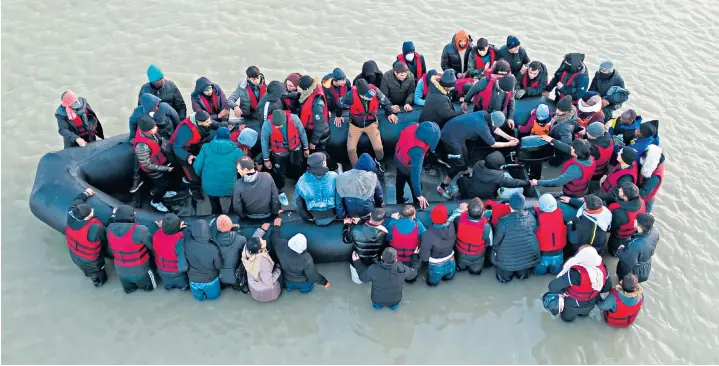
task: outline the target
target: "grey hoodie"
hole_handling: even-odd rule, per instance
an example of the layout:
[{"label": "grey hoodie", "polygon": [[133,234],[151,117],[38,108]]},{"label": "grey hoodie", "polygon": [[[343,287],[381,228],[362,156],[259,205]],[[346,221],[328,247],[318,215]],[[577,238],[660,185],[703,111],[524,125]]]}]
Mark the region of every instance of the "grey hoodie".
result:
[{"label": "grey hoodie", "polygon": [[185,256],[189,270],[188,271],[189,281],[199,283],[209,283],[218,278],[220,269],[222,268],[222,260],[219,249],[211,241],[211,230],[209,224],[203,220],[199,220],[192,224],[190,235],[185,238],[184,248],[185,252]]},{"label": "grey hoodie", "polygon": [[239,263],[241,253],[246,244],[246,238],[243,236],[235,229],[228,232],[220,232],[216,227],[216,219],[213,219],[211,223],[213,234],[213,241],[219,249],[222,260],[222,267],[219,272],[220,282],[227,284],[235,284],[237,280],[235,273]]}]

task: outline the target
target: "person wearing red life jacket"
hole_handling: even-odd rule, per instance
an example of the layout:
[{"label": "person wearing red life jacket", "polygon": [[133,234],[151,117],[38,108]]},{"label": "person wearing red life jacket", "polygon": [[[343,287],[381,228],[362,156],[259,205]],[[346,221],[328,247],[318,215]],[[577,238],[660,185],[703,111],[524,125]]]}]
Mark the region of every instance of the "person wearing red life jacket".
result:
[{"label": "person wearing red life jacket", "polygon": [[649,145],[640,159],[640,173],[639,180],[640,196],[645,200],[647,213],[651,213],[654,203],[655,197],[661,187],[663,180],[665,156],[659,146],[653,145]]},{"label": "person wearing red life jacket", "polygon": [[480,38],[477,42],[476,47],[473,47],[470,51],[467,67],[467,76],[469,77],[478,78],[483,76],[487,71],[492,69],[497,58],[497,53],[498,49],[492,44],[490,44],[486,38]]},{"label": "person wearing red life jacket", "polygon": [[107,280],[107,274],[105,268],[105,262],[104,255],[106,251],[107,245],[106,229],[103,223],[95,217],[93,208],[85,202],[94,195],[94,191],[90,188],[88,188],[74,199],[67,214],[65,234],[66,234],[66,241],[72,261],[82,270],[86,277],[91,279],[95,287],[101,287]]},{"label": "person wearing red life jacket", "polygon": [[612,287],[611,281],[606,268],[602,262],[602,258],[591,245],[582,245],[576,255],[566,261],[560,273],[548,285],[548,292],[561,295],[560,302],[560,318],[566,322],[573,322],[578,316],[585,317],[590,313],[601,299],[600,294],[608,292]]},{"label": "person wearing red life jacket", "polygon": [[[326,145],[330,138],[330,127],[328,122],[329,114],[328,102],[325,93],[318,80],[314,79],[309,75],[305,75],[298,79],[299,97],[298,101],[299,105],[299,117],[305,129],[309,144],[310,152],[324,152],[327,156],[326,149]],[[331,168],[334,164],[328,164]]]},{"label": "person wearing red life jacket", "polygon": [[639,189],[633,182],[625,182],[619,189],[615,202],[609,204],[608,207],[612,214],[612,221],[608,243],[608,249],[610,254],[616,257],[618,248],[622,245],[626,245],[630,238],[636,231],[636,227],[635,222],[638,214],[645,213],[645,205],[644,201],[639,195]]},{"label": "person wearing red life jacket", "polygon": [[637,153],[633,148],[629,147],[622,148],[617,156],[617,164],[606,174],[600,180],[600,190],[599,197],[606,201],[611,201],[616,197],[618,188],[623,184],[629,182],[636,184],[638,183],[639,169],[636,159]]},{"label": "person wearing red life jacket", "polygon": [[258,106],[258,101],[267,93],[267,86],[264,75],[262,74],[257,66],[249,66],[246,71],[246,79],[240,81],[235,89],[227,101],[227,106],[232,109],[236,117],[257,118],[259,113]]},{"label": "person wearing red life jacket", "polygon": [[585,55],[580,53],[568,53],[564,58],[561,64],[546,87],[543,95],[547,97],[554,88],[555,96],[554,100],[558,101],[566,96],[571,96],[573,102],[572,104],[576,106],[577,103],[588,89],[589,83],[589,78],[587,68],[584,62]]},{"label": "person wearing red life jacket", "polygon": [[345,95],[352,89],[352,85],[343,70],[339,68],[335,68],[332,72],[324,76],[321,81],[327,100],[329,110],[333,113],[338,109],[337,101]]},{"label": "person wearing red life jacket", "polygon": [[616,271],[618,278],[622,278],[627,274],[631,273],[636,274],[640,283],[648,280],[652,266],[652,258],[655,253],[660,237],[658,230],[654,225],[655,221],[654,217],[650,214],[646,213],[642,213],[637,215],[635,227],[636,227],[636,232],[626,244],[619,247],[617,251],[618,260]]},{"label": "person wearing red life jacket", "polygon": [[183,181],[185,185],[189,186],[191,195],[195,201],[200,202],[205,201],[200,187],[201,179],[193,167],[196,158],[200,151],[203,144],[210,141],[213,137],[212,128],[213,122],[206,111],[201,110],[181,122],[175,129],[170,139],[174,155],[184,174]]},{"label": "person wearing red life jacket", "polygon": [[600,95],[596,92],[592,91],[587,91],[577,103],[578,117],[577,121],[581,127],[586,129],[589,124],[596,122],[604,123],[604,112],[602,111],[601,104],[602,100]]},{"label": "person wearing red life jacket", "polygon": [[424,56],[416,52],[413,42],[409,41],[405,41],[402,46],[402,53],[397,56],[397,60],[403,63],[408,66],[409,71],[413,74],[415,80],[421,79],[427,72],[427,68]]},{"label": "person wearing red life jacket", "polygon": [[601,256],[604,250],[612,220],[612,214],[600,198],[595,195],[591,194],[581,198],[572,198],[565,196],[560,197],[560,201],[565,205],[560,207],[568,209],[566,213],[572,213],[575,209],[577,213],[570,217],[564,217],[567,222],[567,237],[569,245],[565,247],[565,257],[574,255],[582,245],[588,244],[593,246]]},{"label": "person wearing red life jacket", "polygon": [[[573,197],[577,198],[586,195],[591,180],[596,166],[595,160],[590,154],[590,144],[584,140],[579,139],[573,141],[569,147],[569,152],[572,158],[564,163],[561,175],[553,179],[532,180],[532,185],[538,185],[542,187],[562,187],[562,191],[565,196]],[[553,139],[548,136],[542,136],[543,139],[553,145],[556,149],[566,151],[568,147],[563,142]]]},{"label": "person wearing red life jacket", "polygon": [[533,61],[529,63],[527,71],[519,78],[514,97],[518,99],[525,97],[533,97],[542,95],[548,83],[548,74],[546,66],[542,63],[538,61]]},{"label": "person wearing red life jacket", "polygon": [[535,266],[533,273],[535,275],[542,275],[548,273],[557,274],[561,271],[564,258],[564,249],[567,243],[567,227],[564,222],[563,214],[562,210],[558,207],[556,199],[550,193],[545,193],[539,199],[534,211],[538,226],[536,233],[540,251],[540,263]]},{"label": "person wearing red life jacket", "polygon": [[[413,269],[417,270],[421,264],[421,261],[413,262],[413,255],[419,251],[419,246],[423,235],[426,229],[422,222],[416,218],[416,209],[411,205],[404,205],[400,212],[393,213],[390,220],[385,221],[385,226],[388,232],[385,238],[389,245],[397,251],[397,260],[402,263],[407,265],[411,265]],[[416,274],[407,279],[407,282],[413,282],[417,278]]]},{"label": "person wearing red life jacket", "polygon": [[121,205],[114,210],[107,228],[107,238],[109,248],[114,258],[114,264],[124,292],[128,294],[140,289],[147,291],[153,291],[157,286],[154,274],[150,267],[152,244],[152,236],[147,227],[136,222],[136,216],[133,208],[126,205]]},{"label": "person wearing red life jacket", "polygon": [[88,143],[96,141],[98,137],[104,140],[104,135],[102,126],[96,114],[84,97],[78,97],[72,90],[67,90],[61,96],[61,103],[56,110],[55,115],[58,126],[58,132],[63,138],[64,148],[79,146],[84,147]]},{"label": "person wearing red life jacket", "polygon": [[[277,109],[264,122],[260,133],[262,152],[265,168],[269,170],[275,168],[280,175],[286,178],[297,179],[303,172],[302,166],[305,158],[309,156],[309,145],[305,129],[298,116],[289,112]],[[280,200],[282,204],[286,206],[289,202],[283,190],[280,194]]]},{"label": "person wearing red life jacket", "polygon": [[154,222],[158,227],[157,231],[153,234],[152,241],[153,258],[159,275],[166,290],[176,289],[180,289],[184,291],[189,288],[184,248],[184,239],[185,235],[183,230],[187,226],[175,213],[167,213],[162,220]]},{"label": "person wearing red life jacket", "polygon": [[224,92],[220,86],[212,82],[205,77],[201,77],[196,80],[195,88],[191,96],[192,106],[193,112],[206,111],[210,116],[211,120],[219,122],[226,122],[229,120],[230,108]]},{"label": "person wearing red life jacket", "polygon": [[604,321],[611,327],[616,328],[626,328],[632,325],[635,321],[643,305],[644,295],[642,287],[640,286],[636,275],[632,274],[628,274],[622,277],[618,285],[609,291],[609,295],[597,304],[602,313]]},{"label": "person wearing red life jacket", "polygon": [[611,158],[613,154],[614,142],[610,135],[606,134],[604,124],[600,122],[594,122],[587,127],[586,134],[587,141],[590,145],[590,153],[595,160],[596,166],[592,181],[599,181],[608,171]]},{"label": "person wearing red life jacket", "polygon": [[470,103],[474,103],[474,111],[484,110],[489,113],[497,111],[504,113],[508,125],[510,129],[514,129],[515,100],[513,94],[516,83],[516,79],[512,75],[500,76],[495,74],[482,78],[480,81],[473,85],[466,95],[461,107],[463,111],[467,111],[467,108]]},{"label": "person wearing red life jacket", "polygon": [[421,122],[419,125],[415,124],[410,125],[403,129],[398,140],[395,150],[395,164],[397,168],[396,177],[396,195],[398,203],[404,203],[408,200],[405,196],[405,184],[409,183],[410,191],[414,202],[418,204],[423,209],[430,206],[422,191],[421,178],[424,160],[429,151],[434,152],[440,139],[440,130],[436,123],[432,122]]},{"label": "person wearing red life jacket", "polygon": [[485,214],[483,202],[478,198],[474,198],[467,204],[462,204],[452,215],[458,214],[453,223],[456,230],[456,239],[455,253],[457,268],[458,271],[468,270],[471,275],[480,275],[485,266],[491,266],[491,262],[487,254],[492,244],[492,229],[488,218]]},{"label": "person wearing red life jacket", "polygon": [[176,192],[168,190],[170,183],[170,173],[175,168],[171,165],[172,159],[172,151],[168,141],[158,134],[158,129],[153,119],[148,116],[142,116],[138,123],[138,132],[135,137],[133,147],[136,156],[140,167],[152,181],[153,189],[152,187],[153,197],[150,204],[155,210],[165,213],[169,211],[162,201],[163,198],[170,198],[176,195]]},{"label": "person wearing red life jacket", "polygon": [[300,106],[296,97],[299,93],[298,87],[300,78],[303,76],[301,73],[295,72],[289,74],[284,80],[284,85],[285,87],[282,100],[283,109],[288,110],[292,113],[299,115],[300,111]]}]

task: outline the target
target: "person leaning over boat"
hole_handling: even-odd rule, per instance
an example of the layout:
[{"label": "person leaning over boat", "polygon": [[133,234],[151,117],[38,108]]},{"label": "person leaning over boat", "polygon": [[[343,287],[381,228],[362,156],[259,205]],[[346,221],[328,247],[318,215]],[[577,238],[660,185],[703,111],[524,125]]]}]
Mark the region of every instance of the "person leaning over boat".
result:
[{"label": "person leaning over boat", "polygon": [[191,94],[192,108],[194,112],[204,111],[208,113],[213,121],[222,122],[227,122],[229,119],[230,109],[224,92],[220,86],[212,82],[207,77],[201,77],[196,80],[194,92]]},{"label": "person leaning over boat", "polygon": [[535,266],[540,263],[540,252],[536,234],[537,222],[534,216],[528,211],[524,209],[525,203],[525,197],[519,193],[513,193],[509,200],[511,212],[499,220],[494,234],[492,252],[492,261],[496,270],[496,277],[499,282],[506,283],[511,281],[513,277],[520,279],[527,279]]},{"label": "person leaning over boat", "polygon": [[356,163],[358,158],[357,153],[357,145],[359,140],[363,134],[367,134],[373,148],[379,171],[384,173],[385,167],[381,162],[384,158],[384,153],[377,116],[380,106],[385,110],[387,118],[390,123],[397,123],[398,117],[393,113],[391,103],[379,89],[373,85],[369,85],[365,79],[359,79],[349,92],[339,99],[337,104],[338,108],[335,111],[335,125],[340,128],[344,120],[342,113],[344,108],[349,108],[349,128],[347,140],[347,149],[350,161],[353,167]]},{"label": "person leaning over boat", "polygon": [[[242,262],[247,274],[248,285],[251,297],[259,302],[265,302],[277,300],[281,292],[281,286],[280,282],[281,270],[275,263],[269,255],[267,243],[263,238],[267,231],[270,227],[270,223],[264,223],[262,227],[257,229],[253,235],[248,241],[242,253]],[[273,231],[278,229],[273,227]]]},{"label": "person leaning over boat", "polygon": [[651,260],[655,252],[659,239],[658,229],[654,226],[655,220],[651,214],[643,213],[637,215],[635,222],[636,231],[625,245],[621,245],[617,250],[617,256],[619,260],[617,264],[616,273],[618,278],[622,278],[627,274],[632,273],[638,276],[638,281],[643,282],[648,280],[651,269]]},{"label": "person leaning over boat", "polygon": [[392,69],[384,73],[380,89],[383,94],[386,95],[392,105],[392,112],[395,113],[402,111],[408,112],[412,110],[413,97],[416,84],[414,77],[409,71],[407,65],[396,60]]},{"label": "person leaning over boat", "polygon": [[154,260],[156,268],[166,290],[176,289],[187,290],[190,285],[187,275],[187,264],[184,257],[185,255],[184,245],[186,224],[174,213],[167,213],[162,220],[154,222],[158,227],[152,238],[152,247]]},{"label": "person leaning over boat", "polygon": [[515,77],[518,83],[527,69],[530,59],[524,47],[522,47],[519,39],[515,36],[509,35],[506,40],[506,44],[499,49],[497,53],[497,58],[505,60],[510,64],[511,72]]},{"label": "person leaning over boat", "polygon": [[246,293],[246,289],[243,291],[242,284],[243,281],[237,278],[237,270],[240,263],[240,255],[247,242],[246,238],[239,233],[239,224],[234,224],[229,216],[223,214],[209,222],[212,229],[212,240],[218,247],[222,261],[222,267],[219,271],[220,286],[223,288],[230,287],[234,290],[239,290]]},{"label": "person leaning over boat", "polygon": [[513,93],[517,80],[509,75],[503,76],[494,74],[483,78],[480,81],[473,85],[466,95],[461,108],[465,112],[470,102],[475,104],[474,111],[486,111],[490,113],[498,111],[504,114],[508,126],[511,130],[515,128],[514,120],[515,106],[515,101]]},{"label": "person leaning over boat", "polygon": [[349,217],[368,218],[375,207],[380,207],[384,206],[384,195],[381,182],[375,172],[376,168],[376,164],[369,154],[363,153],[359,158],[357,163],[353,169],[339,174],[336,179],[336,187],[345,216]]},{"label": "person leaning over boat", "polygon": [[410,191],[414,201],[419,207],[423,209],[429,206],[429,203],[423,194],[422,189],[421,178],[424,160],[428,151],[434,152],[438,144],[440,137],[440,130],[436,123],[432,122],[422,122],[419,124],[412,124],[404,128],[401,132],[395,148],[396,182],[395,181],[397,203],[402,204],[406,202],[405,194],[405,184],[409,183]]},{"label": "person leaning over boat", "polygon": [[609,291],[609,295],[602,300],[599,301],[598,306],[603,313],[603,320],[610,326],[614,328],[625,328],[631,326],[636,319],[643,305],[644,297],[643,289],[640,285],[636,275],[632,274],[628,274],[620,278],[619,285]]},{"label": "person leaning over boat", "polygon": [[125,205],[121,205],[114,210],[107,228],[107,237],[109,248],[114,258],[114,265],[124,291],[127,295],[139,289],[146,291],[153,291],[157,286],[154,274],[150,267],[150,252],[152,248],[152,236],[147,227],[136,222],[136,214],[132,207]]},{"label": "person leaning over boat", "polygon": [[223,266],[222,257],[218,248],[212,240],[212,234],[209,224],[203,220],[198,220],[193,223],[190,232],[184,242],[185,258],[187,262],[188,272],[188,276],[192,293],[196,300],[201,301],[218,299],[221,293],[221,289],[219,277],[220,271]]},{"label": "person leaning over boat", "polygon": [[441,130],[446,122],[459,115],[464,113],[460,110],[455,110],[449,93],[455,88],[457,80],[454,74],[454,71],[450,69],[440,75],[428,75],[429,91],[425,99],[424,107],[421,111],[419,117],[419,122],[424,122],[428,121],[436,123]]},{"label": "person leaning over boat", "polygon": [[234,183],[232,204],[233,212],[241,218],[260,219],[265,219],[279,214],[280,206],[278,192],[273,179],[269,173],[257,171],[253,160],[248,156],[243,156],[237,161],[236,168],[241,178]]},{"label": "person leaning over boat", "polygon": [[332,72],[324,77],[321,82],[324,89],[328,104],[329,111],[333,113],[338,109],[342,109],[337,106],[337,101],[345,95],[351,90],[352,85],[343,70],[339,68],[335,68]]},{"label": "person leaning over boat", "polygon": [[[369,266],[379,261],[379,256],[385,246],[385,237],[388,232],[386,228],[383,224],[386,215],[386,211],[384,207],[378,207],[373,209],[368,219],[360,224],[360,219],[347,217],[344,219],[343,232],[343,242],[346,244],[352,244],[355,253],[357,253],[362,265]],[[362,283],[359,278],[355,266],[350,262],[351,277],[353,281],[358,284]]]},{"label": "person leaning over boat", "polygon": [[[398,255],[396,249],[389,247],[383,250],[379,261],[368,266],[362,263],[359,256],[356,252],[352,252],[352,264],[357,270],[359,278],[362,282],[372,282],[371,293],[371,299],[373,307],[378,310],[387,307],[392,310],[397,310],[401,302],[404,285],[407,280],[417,277],[417,270],[398,261]],[[412,255],[412,262],[418,262],[420,257],[416,253]]]},{"label": "person leaning over boat", "polygon": [[457,239],[456,232],[456,228],[453,222],[461,213],[467,209],[467,204],[462,204],[450,217],[447,207],[443,204],[438,204],[430,211],[430,217],[432,224],[423,234],[420,245],[420,256],[421,262],[429,262],[426,283],[430,286],[436,286],[442,281],[448,281],[453,279],[456,272],[456,265],[454,247]]},{"label": "person leaning over boat", "polygon": [[106,229],[103,223],[95,217],[94,210],[85,202],[96,193],[90,188],[88,188],[73,200],[67,214],[65,233],[66,241],[72,261],[82,270],[86,277],[91,279],[95,287],[101,287],[107,280],[104,254],[106,253],[107,243]]},{"label": "person leaning over boat", "polygon": [[553,89],[555,90],[555,96],[554,100],[557,101],[567,96],[571,96],[574,106],[581,99],[588,88],[589,82],[589,78],[587,68],[584,62],[585,55],[580,53],[570,53],[565,55],[561,64],[548,84],[543,95],[548,96]]},{"label": "person leaning over boat", "polygon": [[409,41],[405,41],[402,46],[402,53],[397,56],[397,61],[401,62],[408,66],[409,70],[412,74],[415,80],[420,80],[428,70],[426,65],[424,56],[416,52],[413,42]]},{"label": "person leaning over boat", "polygon": [[297,182],[295,187],[294,202],[300,215],[306,220],[314,223],[320,226],[325,226],[331,223],[337,218],[344,218],[345,215],[341,199],[337,193],[336,184],[337,173],[329,170],[327,166],[326,155],[322,153],[314,153],[307,159],[307,172],[300,177]]},{"label": "person leaning over boat", "polygon": [[202,177],[202,187],[207,194],[210,201],[213,214],[225,213],[221,202],[223,199],[228,200],[232,197],[235,183],[237,179],[236,163],[243,155],[242,150],[239,149],[235,143],[230,140],[230,130],[226,127],[220,127],[217,131],[213,140],[203,145],[201,150],[194,164],[194,170],[198,176]]},{"label": "person leaning over boat", "polygon": [[530,181],[525,179],[517,179],[506,176],[503,167],[506,163],[505,158],[500,151],[494,151],[486,156],[485,160],[475,163],[471,176],[463,175],[458,178],[457,183],[460,198],[465,199],[479,198],[482,199],[497,199],[499,188],[512,188],[525,187],[530,185]]},{"label": "person leaning over boat", "polygon": [[647,213],[651,212],[654,204],[654,200],[663,182],[665,157],[660,147],[655,145],[649,145],[640,159],[640,171],[639,180],[640,196],[645,200]]},{"label": "person leaning over boat", "polygon": [[639,189],[633,182],[625,182],[620,187],[615,201],[607,206],[612,213],[612,221],[608,245],[609,253],[613,256],[617,257],[617,250],[621,245],[625,245],[631,237],[636,231],[635,221],[638,215],[645,212],[645,204],[643,200],[639,195]]},{"label": "person leaning over boat", "polygon": [[[566,145],[570,145],[575,137],[575,130],[578,130],[577,115],[577,110],[572,104],[572,99],[569,95],[561,99],[556,105],[556,110],[555,115],[550,123],[551,127],[548,135],[555,140],[560,141]],[[549,164],[555,166],[561,165],[571,158],[571,155],[560,150],[555,150],[555,157],[549,160]]]},{"label": "person leaning over boat", "polygon": [[602,107],[604,114],[605,122],[611,120],[613,111],[621,108],[622,104],[612,104],[608,98],[609,90],[613,87],[618,87],[625,90],[625,84],[623,79],[615,68],[613,62],[610,60],[606,60],[601,63],[591,82],[588,90],[598,92],[602,98]]},{"label": "person leaning over boat", "polygon": [[228,107],[232,109],[236,117],[252,118],[257,119],[258,115],[258,102],[267,91],[267,86],[265,82],[265,78],[257,66],[249,66],[246,71],[246,79],[239,82],[236,88],[228,99],[227,102]]},{"label": "person leaning over boat", "polygon": [[63,138],[64,148],[79,146],[84,147],[89,143],[96,141],[98,137],[104,140],[104,134],[102,126],[96,114],[84,97],[78,97],[72,90],[66,90],[61,96],[61,103],[56,110],[55,115],[58,126],[58,132]]},{"label": "person leaning over boat", "polygon": [[542,95],[548,83],[548,74],[546,66],[542,63],[538,61],[533,61],[529,63],[527,71],[519,78],[514,95],[515,99],[520,99],[524,97],[534,97]]},{"label": "person leaning over boat", "polygon": [[561,202],[577,210],[575,215],[567,220],[567,238],[570,245],[566,247],[565,254],[574,255],[582,245],[592,245],[599,254],[603,253],[608,234],[612,221],[612,214],[610,210],[604,206],[603,201],[595,195],[588,195],[582,198],[572,198],[565,196],[560,197]]},{"label": "person leaning over boat", "polygon": [[146,74],[147,74],[148,82],[141,86],[138,96],[138,106],[141,105],[141,96],[146,93],[151,94],[160,98],[162,102],[168,103],[178,114],[180,120],[184,120],[187,115],[187,108],[183,96],[179,89],[173,81],[165,79],[164,75],[159,67],[153,64],[148,67]]},{"label": "person leaning over boat", "polygon": [[301,294],[305,294],[311,292],[315,283],[327,289],[331,288],[331,283],[318,271],[311,255],[307,250],[307,238],[301,233],[296,234],[288,240],[283,238],[280,233],[280,227],[283,220],[278,217],[274,221],[270,239],[271,241],[271,247],[277,257],[282,270],[285,287],[289,292],[297,288]]},{"label": "person leaning over boat", "polygon": [[[282,110],[273,110],[271,115],[264,122],[260,133],[262,152],[265,167],[268,169],[276,168],[277,173],[286,178],[297,179],[301,174],[304,158],[309,156],[309,146],[307,136],[304,128],[298,116]],[[283,190],[280,194],[280,202],[287,207],[289,203]]]},{"label": "person leaning over boat", "polygon": [[561,175],[553,179],[532,180],[532,185],[538,185],[541,187],[557,187],[561,186],[563,195],[578,198],[587,194],[589,185],[594,173],[596,165],[594,158],[590,153],[590,144],[585,140],[580,139],[572,140],[570,147],[558,140],[553,139],[548,136],[542,136],[543,139],[555,147],[555,149],[565,152],[568,150],[572,157],[564,163]]},{"label": "person leaning over boat", "polygon": [[142,116],[138,122],[139,128],[139,132],[134,139],[133,149],[139,163],[140,167],[152,181],[152,199],[150,204],[155,210],[165,213],[169,211],[167,207],[162,203],[163,198],[169,198],[177,194],[175,191],[168,191],[170,183],[170,173],[174,168],[171,164],[174,157],[168,141],[158,133],[158,129],[153,119],[148,116]]},{"label": "person leaning over boat", "polygon": [[178,163],[184,172],[183,183],[189,186],[190,193],[195,201],[200,202],[204,201],[204,197],[200,189],[201,178],[195,171],[193,165],[204,144],[211,141],[213,137],[213,133],[212,128],[213,122],[207,112],[201,110],[197,112],[192,116],[185,119],[176,127],[170,139],[174,155]]}]

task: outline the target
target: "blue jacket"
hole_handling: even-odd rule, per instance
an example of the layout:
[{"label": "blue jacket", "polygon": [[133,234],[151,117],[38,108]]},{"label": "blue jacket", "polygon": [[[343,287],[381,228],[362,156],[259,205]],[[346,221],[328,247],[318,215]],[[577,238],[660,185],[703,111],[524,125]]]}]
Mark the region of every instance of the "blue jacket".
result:
[{"label": "blue jacket", "polygon": [[218,197],[229,197],[233,195],[234,184],[237,179],[236,162],[243,154],[233,141],[216,139],[204,145],[195,160],[193,164],[195,171],[202,179],[202,187],[209,196]]},{"label": "blue jacket", "polygon": [[636,162],[639,162],[641,157],[644,153],[649,145],[653,144],[659,146],[660,144],[660,140],[659,136],[651,136],[653,137],[639,138],[634,139],[628,147],[634,148],[637,152]]},{"label": "blue jacket", "polygon": [[297,200],[300,196],[303,200],[307,211],[321,211],[336,210],[336,217],[344,217],[344,211],[342,205],[339,203],[341,199],[337,193],[336,186],[336,179],[338,175],[336,172],[330,171],[320,178],[309,172],[302,175],[297,181],[294,195],[295,205],[298,206]]},{"label": "blue jacket", "polygon": [[388,242],[392,240],[393,229],[396,228],[399,232],[403,234],[407,234],[411,233],[417,226],[419,238],[420,240],[426,229],[422,222],[418,218],[412,219],[404,218],[400,217],[399,219],[395,219],[391,218],[383,224],[387,228],[388,232],[385,238]]},{"label": "blue jacket", "polygon": [[158,110],[154,112],[152,117],[158,127],[158,131],[162,137],[170,139],[175,127],[181,122],[178,114],[169,104],[162,102],[159,97],[149,94],[143,94],[140,98],[140,105],[134,109],[129,119],[129,127],[130,131],[129,138],[134,139],[136,133],[138,121],[142,116],[147,115],[159,104]]}]

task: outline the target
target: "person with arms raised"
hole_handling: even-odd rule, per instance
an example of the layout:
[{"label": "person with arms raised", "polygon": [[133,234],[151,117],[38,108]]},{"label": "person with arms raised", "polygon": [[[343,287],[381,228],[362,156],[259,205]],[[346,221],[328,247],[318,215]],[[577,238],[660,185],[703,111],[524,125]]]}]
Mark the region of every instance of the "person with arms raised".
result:
[{"label": "person with arms raised", "polygon": [[94,216],[94,209],[85,202],[95,194],[94,189],[88,188],[73,200],[67,213],[65,233],[66,241],[72,261],[87,277],[91,279],[95,287],[101,287],[107,280],[107,274],[105,268],[104,248],[107,249],[107,238],[105,225]]},{"label": "person with arms raised", "polygon": [[63,138],[64,148],[74,147],[76,146],[85,147],[88,143],[96,141],[98,137],[104,140],[104,134],[102,126],[96,114],[85,98],[79,97],[71,90],[66,90],[61,96],[61,103],[56,110],[55,115],[58,127],[58,132]]}]

